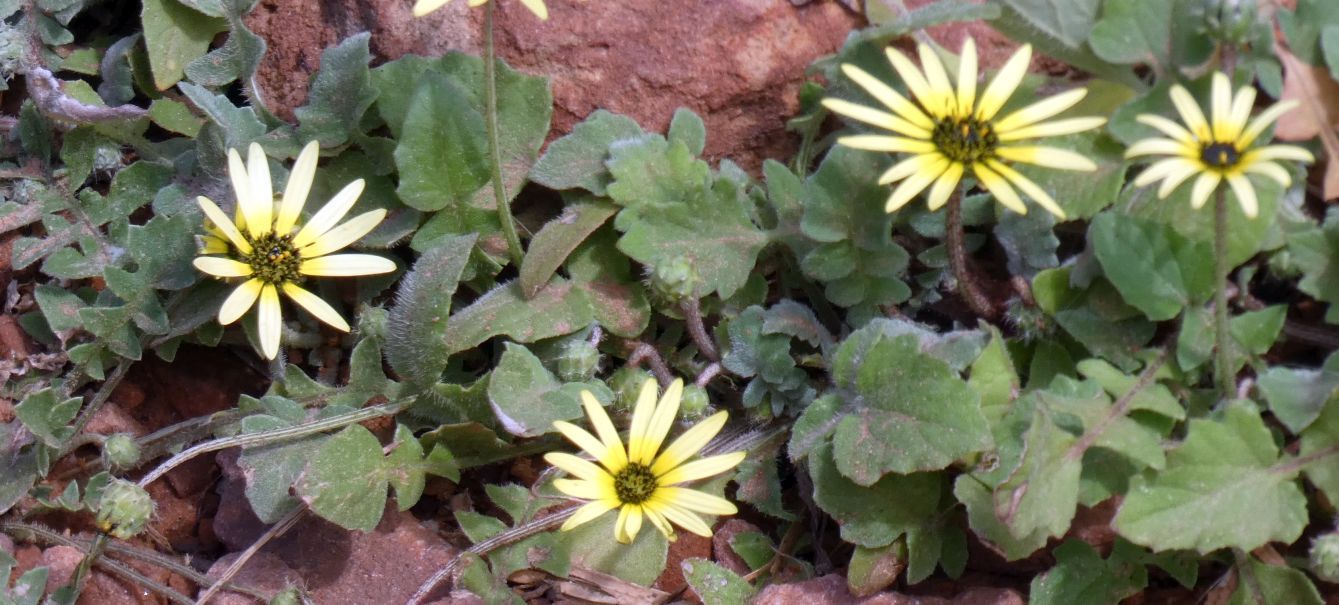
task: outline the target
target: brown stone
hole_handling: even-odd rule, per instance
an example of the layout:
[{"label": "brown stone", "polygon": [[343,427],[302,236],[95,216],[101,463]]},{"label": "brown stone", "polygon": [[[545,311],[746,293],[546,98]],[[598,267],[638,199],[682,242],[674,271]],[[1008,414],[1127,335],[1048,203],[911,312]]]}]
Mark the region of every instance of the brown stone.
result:
[{"label": "brown stone", "polygon": [[[14,316],[0,315],[0,359],[26,359],[33,351],[32,343]],[[0,296],[3,296],[3,291],[0,291]]]},{"label": "brown stone", "polygon": [[746,575],[752,571],[747,564],[734,550],[731,544],[737,534],[762,531],[756,526],[741,519],[729,519],[720,525],[712,537],[712,550],[716,562],[738,575]]},{"label": "brown stone", "polygon": [[[301,582],[298,574],[281,559],[273,554],[261,551],[252,556],[231,580],[233,584],[245,586],[258,590],[272,597],[276,593],[289,586]],[[210,602],[216,605],[255,605],[261,602],[256,599],[239,593],[220,590]],[[209,569],[206,575],[215,581],[240,557],[238,552],[219,558]]]},{"label": "brown stone", "polygon": [[[548,0],[550,20],[541,22],[519,3],[504,1],[497,6],[498,54],[522,72],[552,76],[555,135],[565,133],[598,107],[629,115],[648,129],[663,132],[677,107],[688,107],[703,116],[709,131],[706,156],[716,159],[728,157],[753,170],[766,158],[787,158],[795,149],[797,139],[785,131],[785,122],[798,111],[797,92],[805,79],[804,70],[816,58],[834,52],[861,18],[835,2],[814,2],[798,8],[786,0],[630,0],[608,1]],[[246,19],[248,26],[268,41],[269,49],[257,77],[264,99],[276,114],[292,120],[292,109],[304,104],[309,76],[318,69],[321,50],[361,30],[372,32],[371,47],[379,59],[390,60],[409,53],[435,56],[451,49],[479,53],[483,12],[459,0],[421,20],[410,17],[411,2],[400,0],[338,0],[313,4],[297,0],[264,0]]]},{"label": "brown stone", "polygon": [[[653,586],[668,593],[676,593],[684,588],[687,584],[681,564],[685,559],[694,558],[707,558],[711,557],[712,543],[711,539],[702,537],[689,532],[679,531],[677,535],[677,539],[671,543],[667,555],[666,565],[662,573]],[[694,596],[690,591],[686,591],[685,596]],[[643,528],[644,531],[652,528]]]}]

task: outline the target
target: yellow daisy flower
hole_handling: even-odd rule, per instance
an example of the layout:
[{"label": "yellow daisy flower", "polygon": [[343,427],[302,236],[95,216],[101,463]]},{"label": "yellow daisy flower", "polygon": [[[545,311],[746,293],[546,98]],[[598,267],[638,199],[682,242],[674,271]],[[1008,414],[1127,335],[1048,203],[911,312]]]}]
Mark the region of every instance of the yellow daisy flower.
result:
[{"label": "yellow daisy flower", "polygon": [[619,509],[614,538],[623,543],[631,543],[639,532],[644,517],[670,540],[676,539],[671,523],[703,537],[711,537],[710,527],[696,514],[731,515],[737,512],[735,505],[725,499],[678,485],[728,472],[745,459],[746,452],[736,452],[687,461],[702,450],[725,424],[729,413],[722,411],[693,426],[657,455],[676,418],[683,390],[683,380],[675,380],[656,404],[656,383],[648,379],[642,387],[634,412],[626,451],[610,418],[590,392],[582,391],[582,403],[599,438],[570,423],[559,421],[553,425],[569,440],[594,458],[597,464],[567,453],[545,454],[546,461],[578,479],[556,479],[553,486],[568,496],[589,501],[564,523],[562,530],[569,530],[592,520],[614,509]]},{"label": "yellow daisy flower", "polygon": [[1161,180],[1158,195],[1163,200],[1189,178],[1198,174],[1193,186],[1191,201],[1194,208],[1201,208],[1222,181],[1226,181],[1236,196],[1245,216],[1255,218],[1258,212],[1258,203],[1255,191],[1246,174],[1257,174],[1273,179],[1286,188],[1291,182],[1290,173],[1275,160],[1314,162],[1313,154],[1303,148],[1291,145],[1271,145],[1253,147],[1265,130],[1282,115],[1296,106],[1296,101],[1285,101],[1274,104],[1251,121],[1250,116],[1256,97],[1256,90],[1249,86],[1239,89],[1234,98],[1229,77],[1220,71],[1213,75],[1210,105],[1210,119],[1206,119],[1198,103],[1183,86],[1173,85],[1170,96],[1185,126],[1158,115],[1144,114],[1137,116],[1137,120],[1162,132],[1167,137],[1153,137],[1136,142],[1126,152],[1127,159],[1142,156],[1171,156],[1150,164],[1134,181],[1137,186],[1146,186]]},{"label": "yellow daisy flower", "polygon": [[999,117],[1000,111],[1021,83],[1031,59],[1031,45],[1019,48],[985,89],[978,94],[978,59],[974,41],[969,38],[962,48],[956,90],[939,58],[926,44],[919,45],[920,70],[897,49],[886,48],[887,57],[915,99],[914,103],[864,70],[852,64],[842,64],[842,72],[893,113],[834,98],[825,99],[822,104],[835,113],[890,131],[894,135],[866,134],[841,137],[837,143],[855,149],[910,154],[883,174],[879,184],[900,182],[886,203],[886,212],[894,212],[929,187],[928,207],[935,211],[947,202],[968,169],[1001,204],[1022,215],[1026,212],[1019,190],[1056,216],[1064,219],[1065,213],[1047,192],[1008,165],[1013,161],[1066,170],[1094,171],[1097,164],[1073,151],[1028,143],[1032,140],[1078,133],[1102,126],[1106,118],[1085,117],[1043,122],[1076,105],[1086,94],[1086,89],[1070,90]]},{"label": "yellow daisy flower", "polygon": [[[421,17],[435,11],[450,2],[452,0],[418,0],[415,4],[412,10],[414,17]],[[523,4],[542,20],[547,20],[548,16],[548,12],[543,0],[520,0]],[[474,7],[481,6],[490,0],[468,0],[469,6]]]},{"label": "yellow daisy flower", "polygon": [[306,276],[356,276],[386,273],[395,270],[395,264],[385,257],[363,254],[332,254],[366,235],[385,218],[385,209],[371,210],[337,226],[362,192],[365,182],[359,179],[346,186],[294,233],[314,178],[319,148],[315,141],[303,148],[290,174],[281,199],[275,202],[266,156],[258,144],[251,143],[246,167],[236,149],[229,150],[229,174],[237,200],[237,221],[230,220],[215,202],[201,195],[197,200],[211,224],[202,238],[201,254],[193,263],[196,269],[219,278],[248,278],[227,297],[219,311],[218,320],[224,326],[238,320],[259,299],[258,323],[262,354],[271,359],[277,355],[281,332],[280,291],[326,324],[346,332],[351,328],[326,301],[297,285]]}]

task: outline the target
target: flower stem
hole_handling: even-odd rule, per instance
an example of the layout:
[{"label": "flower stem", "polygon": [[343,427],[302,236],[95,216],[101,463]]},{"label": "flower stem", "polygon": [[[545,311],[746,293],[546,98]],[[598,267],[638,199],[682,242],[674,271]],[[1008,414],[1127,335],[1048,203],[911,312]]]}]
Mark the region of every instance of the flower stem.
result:
[{"label": "flower stem", "polygon": [[1227,257],[1227,202],[1224,189],[1220,187],[1215,194],[1214,223],[1215,233],[1214,246],[1215,272],[1216,276],[1214,306],[1215,342],[1215,378],[1222,397],[1231,398],[1235,389],[1235,380],[1230,363],[1230,338],[1227,289],[1230,270]]},{"label": "flower stem", "polygon": [[972,311],[982,317],[990,319],[995,316],[994,307],[988,297],[982,292],[969,267],[962,218],[961,204],[963,197],[962,189],[958,189],[952,194],[947,202],[946,242],[951,270],[957,282],[959,293]]},{"label": "flower stem", "polygon": [[490,151],[490,167],[492,175],[492,185],[499,220],[508,248],[513,263],[519,268],[524,256],[524,250],[521,243],[512,217],[503,179],[499,135],[496,87],[496,61],[494,39],[494,7],[497,2],[487,2],[485,6],[484,43],[485,49],[484,72],[484,97],[486,130]]}]

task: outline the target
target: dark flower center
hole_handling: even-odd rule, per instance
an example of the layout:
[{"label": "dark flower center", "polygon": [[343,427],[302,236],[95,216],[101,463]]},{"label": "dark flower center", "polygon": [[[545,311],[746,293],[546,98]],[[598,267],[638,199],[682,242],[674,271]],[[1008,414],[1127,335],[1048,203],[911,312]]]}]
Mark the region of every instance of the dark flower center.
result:
[{"label": "dark flower center", "polygon": [[1234,144],[1229,142],[1213,142],[1202,146],[1201,151],[1201,161],[1208,166],[1220,169],[1225,169],[1233,167],[1239,162],[1241,154]]},{"label": "dark flower center", "polygon": [[943,119],[936,124],[931,136],[932,141],[947,158],[953,161],[968,164],[993,157],[998,142],[998,138],[989,122],[969,117]]},{"label": "dark flower center", "polygon": [[655,476],[647,466],[637,463],[630,463],[614,476],[614,488],[619,501],[625,504],[641,504],[650,498],[658,487],[658,483]]},{"label": "dark flower center", "polygon": [[252,268],[252,277],[268,284],[280,284],[299,281],[301,274],[299,269],[303,259],[297,249],[293,244],[291,235],[279,235],[271,233],[248,239],[254,250],[242,259]]}]

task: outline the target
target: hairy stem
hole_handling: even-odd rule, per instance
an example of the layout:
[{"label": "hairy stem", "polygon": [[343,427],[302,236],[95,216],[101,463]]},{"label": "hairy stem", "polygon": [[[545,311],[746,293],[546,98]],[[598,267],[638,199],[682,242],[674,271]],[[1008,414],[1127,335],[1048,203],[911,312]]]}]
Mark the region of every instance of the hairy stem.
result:
[{"label": "hairy stem", "polygon": [[131,365],[130,361],[121,361],[103,384],[92,400],[84,409],[74,423],[71,434],[76,437],[65,443],[57,457],[64,455],[88,442],[78,436],[105,403],[128,372]]},{"label": "hairy stem", "polygon": [[1222,398],[1233,398],[1235,378],[1231,367],[1229,318],[1227,289],[1230,270],[1227,257],[1227,204],[1225,190],[1220,187],[1215,194],[1214,219],[1215,236],[1214,247],[1215,272],[1216,276],[1214,298],[1215,356],[1215,379]]},{"label": "hairy stem", "polygon": [[681,303],[680,308],[684,313],[689,334],[701,353],[711,361],[719,361],[720,358],[712,339],[706,329],[698,300],[694,298],[687,298]]},{"label": "hairy stem", "polygon": [[995,317],[995,309],[988,297],[982,291],[970,269],[965,242],[965,235],[962,222],[962,190],[958,189],[950,197],[947,203],[946,238],[950,267],[958,286],[959,292],[970,309],[979,316],[989,319]]},{"label": "hairy stem", "polygon": [[513,264],[519,267],[525,254],[512,217],[503,179],[499,135],[496,87],[496,64],[494,37],[494,14],[496,2],[488,2],[485,6],[484,42],[485,50],[484,73],[484,96],[486,129],[490,152],[490,165],[493,189],[498,216]]}]

